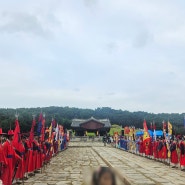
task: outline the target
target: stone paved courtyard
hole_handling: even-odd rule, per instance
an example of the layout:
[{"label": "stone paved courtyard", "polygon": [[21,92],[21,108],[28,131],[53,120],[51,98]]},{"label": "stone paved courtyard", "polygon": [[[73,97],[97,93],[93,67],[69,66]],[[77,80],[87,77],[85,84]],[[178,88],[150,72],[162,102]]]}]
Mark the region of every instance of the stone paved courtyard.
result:
[{"label": "stone paved courtyard", "polygon": [[185,172],[175,169],[173,169],[161,163],[148,159],[120,150],[113,148],[109,146],[104,147],[102,142],[71,142],[68,149],[61,153],[57,156],[53,158],[50,164],[44,169],[42,173],[37,174],[26,181],[25,185],[65,185],[90,185],[90,180],[92,171],[100,166],[108,166],[113,168],[117,175],[117,179],[118,185],[130,184],[135,185],[185,185]]}]

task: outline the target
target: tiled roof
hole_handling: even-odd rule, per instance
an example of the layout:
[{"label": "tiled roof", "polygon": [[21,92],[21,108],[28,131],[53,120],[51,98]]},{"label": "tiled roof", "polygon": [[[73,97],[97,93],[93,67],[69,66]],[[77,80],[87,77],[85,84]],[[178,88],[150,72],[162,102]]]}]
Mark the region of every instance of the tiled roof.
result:
[{"label": "tiled roof", "polygon": [[111,127],[111,124],[109,119],[96,119],[93,117],[92,117],[88,119],[73,119],[72,122],[71,127],[80,127],[80,124],[91,121],[92,120],[99,122],[104,124],[104,127]]}]

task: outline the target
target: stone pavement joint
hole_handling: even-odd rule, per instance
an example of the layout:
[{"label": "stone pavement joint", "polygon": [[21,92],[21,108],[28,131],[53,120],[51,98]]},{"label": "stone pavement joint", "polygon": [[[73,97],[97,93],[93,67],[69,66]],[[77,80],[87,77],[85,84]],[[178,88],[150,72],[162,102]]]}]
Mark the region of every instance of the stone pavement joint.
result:
[{"label": "stone pavement joint", "polygon": [[140,184],[153,185],[168,185],[172,184],[177,185],[184,185],[185,183],[185,173],[175,169],[170,168],[170,167],[152,160],[138,156],[135,155],[124,151],[113,148],[105,148],[101,149],[97,147],[92,148],[105,160],[107,161],[112,168],[116,169],[116,172],[124,178],[126,179],[125,184],[142,185]]},{"label": "stone pavement joint", "polygon": [[163,164],[140,156],[135,155],[125,151],[113,148],[109,146],[104,147],[102,142],[70,142],[68,149],[60,153],[52,159],[50,163],[43,171],[43,173],[37,174],[29,179],[23,184],[28,185],[89,185],[92,175],[92,171],[100,166],[108,166],[113,169],[117,176],[118,185],[185,185],[185,172],[180,171],[169,167]]},{"label": "stone pavement joint", "polygon": [[[45,169],[43,173],[37,174],[29,179],[23,184],[27,185],[89,185],[92,176],[92,172],[100,166],[107,166],[105,162],[93,151],[92,147],[82,147],[74,148],[76,147],[71,147],[66,150],[62,152],[61,152],[55,157],[51,160],[50,165],[48,165]],[[121,179],[117,178],[118,184],[118,185],[122,185],[123,183],[119,180]],[[97,145],[93,145],[98,147],[103,143]]]},{"label": "stone pavement joint", "polygon": [[93,148],[93,149],[97,154],[107,165],[108,166],[114,171],[114,173],[118,175],[122,182],[126,185],[131,185],[131,182],[127,179],[115,168],[114,168],[112,164],[104,158]]}]

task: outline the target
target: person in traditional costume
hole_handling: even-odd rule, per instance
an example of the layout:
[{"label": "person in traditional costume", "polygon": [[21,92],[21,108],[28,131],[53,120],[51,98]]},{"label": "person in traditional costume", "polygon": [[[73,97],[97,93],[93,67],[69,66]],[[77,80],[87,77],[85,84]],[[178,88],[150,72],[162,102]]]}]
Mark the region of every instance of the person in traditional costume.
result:
[{"label": "person in traditional costume", "polygon": [[145,142],[144,143],[144,148],[145,156],[149,157],[151,152],[151,146],[150,148],[151,141],[150,140]]},{"label": "person in traditional costume", "polygon": [[173,168],[177,167],[179,161],[178,160],[177,145],[177,140],[175,140],[171,142],[170,147],[170,154],[171,152],[170,160],[170,164],[172,167]]},{"label": "person in traditional costume", "polygon": [[0,179],[2,182],[2,177],[5,171],[6,166],[7,168],[8,163],[6,158],[5,155],[2,144],[2,140],[3,138],[2,137],[4,134],[2,130],[2,128],[0,128]]},{"label": "person in traditional costume", "polygon": [[[3,173],[2,180],[4,185],[12,185],[12,184],[14,173],[16,170],[17,165],[21,159],[19,155],[17,155],[12,145],[12,142],[14,134],[13,130],[9,130],[8,133],[8,138],[4,144],[3,143],[3,148],[4,152],[7,162],[7,168],[5,168],[4,175]],[[16,166],[13,166],[14,162],[15,160],[16,162]]]},{"label": "person in traditional costume", "polygon": [[153,147],[153,156],[156,161],[159,157],[158,156],[158,149],[159,141],[158,138],[155,142],[154,140]]},{"label": "person in traditional costume", "polygon": [[167,147],[166,140],[163,139],[162,144],[163,142],[162,153],[162,160],[163,162],[167,162],[167,152],[168,154]]},{"label": "person in traditional costume", "polygon": [[163,142],[162,139],[160,139],[157,150],[158,154],[158,157],[161,162],[163,158],[162,156],[163,150],[162,151],[163,146]]},{"label": "person in traditional costume", "polygon": [[144,152],[144,147],[143,138],[141,136],[139,143],[138,141],[139,149],[139,154],[142,155],[146,152]]},{"label": "person in traditional costume", "polygon": [[25,155],[26,159],[25,166],[25,171],[27,174],[27,175],[33,172],[34,171],[33,156],[33,143],[27,138],[24,145],[25,149]]},{"label": "person in traditional costume", "polygon": [[35,136],[34,140],[33,141],[33,171],[36,172],[37,172],[37,171],[39,168],[39,160],[38,155],[39,149],[39,145],[37,139],[38,141],[38,136]]},{"label": "person in traditional costume", "polygon": [[23,179],[24,178],[25,170],[25,162],[26,164],[25,155],[25,149],[24,144],[26,140],[25,136],[23,134],[21,137],[21,141],[19,146],[19,150],[17,154],[21,157],[21,161],[19,163],[16,174],[16,179],[19,180]]},{"label": "person in traditional costume", "polygon": [[180,155],[180,164],[181,170],[185,171],[185,142],[183,137],[179,143]]},{"label": "person in traditional costume", "polygon": [[150,141],[150,145],[149,148],[150,146],[149,150],[150,150],[149,156],[152,160],[153,156],[153,148],[154,142],[152,141],[152,137]]}]

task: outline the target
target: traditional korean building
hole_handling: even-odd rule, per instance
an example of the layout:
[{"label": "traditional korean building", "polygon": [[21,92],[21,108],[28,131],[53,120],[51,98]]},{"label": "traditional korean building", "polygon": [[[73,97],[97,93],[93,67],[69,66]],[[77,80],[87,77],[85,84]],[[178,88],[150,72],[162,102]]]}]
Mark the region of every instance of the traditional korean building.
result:
[{"label": "traditional korean building", "polygon": [[109,132],[111,127],[111,124],[109,119],[96,119],[93,117],[92,117],[88,119],[73,119],[72,121],[71,128],[75,131],[75,135],[79,136],[83,136],[87,133],[85,132],[93,132],[97,135],[103,135]]}]

